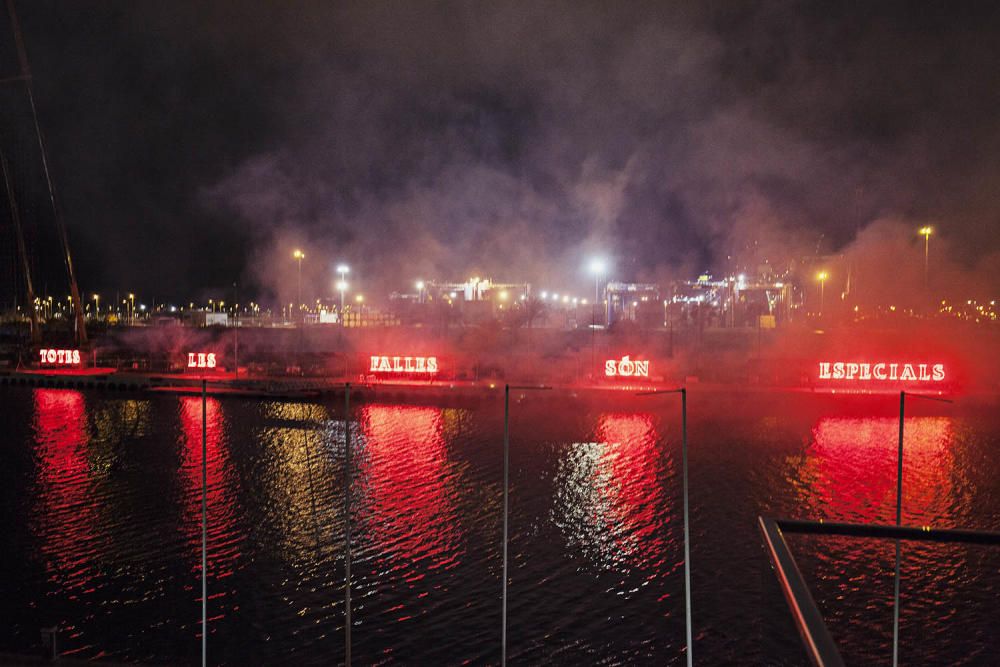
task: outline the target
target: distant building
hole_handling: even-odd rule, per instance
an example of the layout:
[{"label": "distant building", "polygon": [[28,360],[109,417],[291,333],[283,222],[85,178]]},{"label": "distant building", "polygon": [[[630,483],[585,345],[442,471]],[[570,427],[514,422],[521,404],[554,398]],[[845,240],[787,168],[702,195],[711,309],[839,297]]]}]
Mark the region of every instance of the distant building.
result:
[{"label": "distant building", "polygon": [[606,313],[606,320],[609,326],[618,321],[634,321],[646,326],[654,326],[663,321],[661,315],[663,308],[660,299],[660,289],[658,285],[649,283],[608,282],[605,289]]},{"label": "distant building", "polygon": [[466,282],[449,282],[427,281],[414,293],[391,293],[390,298],[392,312],[406,324],[443,322],[442,309],[454,309],[455,317],[468,324],[494,318],[517,303],[522,302],[531,296],[531,283],[500,283],[488,278],[474,277]]},{"label": "distant building", "polygon": [[203,310],[190,310],[186,312],[186,318],[189,325],[196,327],[221,326],[229,326],[229,317],[228,313],[222,312],[215,312]]}]

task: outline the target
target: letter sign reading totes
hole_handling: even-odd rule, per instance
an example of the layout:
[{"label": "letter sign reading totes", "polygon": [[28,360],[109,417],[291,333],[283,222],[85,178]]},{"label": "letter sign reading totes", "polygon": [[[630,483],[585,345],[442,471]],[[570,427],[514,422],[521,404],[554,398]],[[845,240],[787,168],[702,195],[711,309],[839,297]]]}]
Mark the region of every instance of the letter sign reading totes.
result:
[{"label": "letter sign reading totes", "polygon": [[873,363],[851,362],[820,362],[818,378],[822,380],[855,381],[894,381],[917,382],[942,382],[946,376],[944,364],[908,363],[897,363],[883,362]]},{"label": "letter sign reading totes", "polygon": [[439,371],[437,357],[391,356],[373,356],[370,359],[370,373],[415,374],[435,374]]},{"label": "letter sign reading totes", "polygon": [[632,361],[629,356],[625,356],[619,360],[610,359],[605,362],[605,373],[606,377],[649,377],[649,361]]},{"label": "letter sign reading totes", "polygon": [[70,366],[77,366],[81,364],[81,357],[79,349],[40,349],[40,364],[45,365]]}]

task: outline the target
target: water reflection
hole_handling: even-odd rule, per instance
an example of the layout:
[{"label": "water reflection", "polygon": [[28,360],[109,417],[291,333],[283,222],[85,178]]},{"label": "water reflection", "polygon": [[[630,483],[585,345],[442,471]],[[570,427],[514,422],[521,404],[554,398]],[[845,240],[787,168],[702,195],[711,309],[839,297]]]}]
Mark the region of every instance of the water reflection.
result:
[{"label": "water reflection", "polygon": [[422,576],[416,574],[417,566],[430,570],[451,568],[458,564],[464,552],[461,529],[448,483],[447,443],[444,434],[443,409],[434,407],[367,405],[360,411],[359,419],[363,448],[359,477],[362,483],[361,518],[368,534],[364,539],[373,541],[375,558],[382,561],[386,572],[409,579],[412,588]]},{"label": "water reflection", "polygon": [[[853,522],[895,524],[899,420],[891,417],[838,417],[821,418],[812,430],[811,439],[802,457],[794,460],[789,477],[799,499],[794,513],[812,518]],[[790,543],[834,636],[852,638],[842,643],[850,663],[870,662],[873,656],[888,656],[891,633],[894,549],[892,540],[795,536]],[[959,439],[951,417],[907,417],[904,432],[902,521],[903,525],[968,526],[973,509],[965,471],[955,455]],[[934,626],[938,632],[949,625],[946,616],[959,606],[973,606],[959,593],[969,575],[969,548],[964,545],[906,542],[902,544],[901,579],[902,585],[901,630],[904,646],[918,633]]]},{"label": "water reflection", "polygon": [[636,568],[660,574],[668,555],[666,532],[671,516],[664,486],[671,462],[659,451],[657,430],[652,416],[645,414],[606,414],[600,416],[595,433],[598,441],[573,444],[560,461],[555,482],[556,495],[552,519],[560,527],[571,547],[580,550],[595,564],[606,569],[623,569]]},{"label": "water reflection", "polygon": [[264,446],[266,454],[265,464],[251,483],[261,483],[260,492],[268,508],[266,515],[270,540],[274,540],[283,560],[299,569],[315,562],[318,549],[334,543],[328,525],[340,519],[341,503],[335,498],[340,486],[339,473],[341,452],[336,452],[335,447],[343,442],[342,421],[333,421],[325,408],[318,404],[270,402],[262,405],[263,427],[257,436]]},{"label": "water reflection", "polygon": [[[209,397],[206,404],[206,497],[207,501],[208,581],[210,604],[210,620],[217,620],[225,615],[226,604],[221,600],[231,593],[217,583],[230,576],[238,565],[243,536],[236,523],[238,505],[229,456],[225,419],[221,404],[217,399]],[[202,398],[193,396],[179,398],[179,412],[181,431],[182,532],[186,541],[188,553],[194,563],[192,571],[197,581],[201,579],[202,497]]]},{"label": "water reflection", "polygon": [[[793,468],[791,480],[812,516],[834,520],[895,523],[897,471],[898,419],[829,417],[820,420],[812,431],[812,440],[800,464]],[[903,507],[903,524],[934,523],[939,527],[955,524],[961,518],[955,492],[957,480],[953,450],[954,430],[952,420],[947,417],[915,417],[906,419],[904,440]]]},{"label": "water reflection", "polygon": [[37,501],[33,527],[41,542],[40,547],[49,581],[73,600],[97,575],[94,558],[102,549],[97,531],[97,507],[90,493],[92,471],[87,456],[88,441],[86,408],[83,395],[75,390],[51,389],[35,389],[33,393],[36,451],[39,459]]}]

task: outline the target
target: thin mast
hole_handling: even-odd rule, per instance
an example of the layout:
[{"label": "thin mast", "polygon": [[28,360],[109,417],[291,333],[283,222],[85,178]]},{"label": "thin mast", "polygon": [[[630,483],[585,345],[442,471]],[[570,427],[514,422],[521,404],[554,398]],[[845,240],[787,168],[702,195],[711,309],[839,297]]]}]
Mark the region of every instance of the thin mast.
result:
[{"label": "thin mast", "polygon": [[87,342],[87,336],[84,315],[70,251],[68,236],[57,201],[56,193],[49,169],[47,150],[39,123],[34,98],[30,68],[13,0],[7,0],[6,4],[10,18],[20,66],[21,77],[24,81],[35,127],[37,140],[40,149],[41,159],[56,227],[61,243],[70,285],[71,298],[75,312],[76,332],[79,343],[84,346]]},{"label": "thin mast", "polygon": [[37,312],[35,308],[35,296],[24,236],[18,209],[5,155],[0,148],[0,166],[2,170],[9,204],[11,220],[15,229],[18,251],[22,262],[25,278],[30,324],[30,331],[32,344],[40,343],[41,339]]}]

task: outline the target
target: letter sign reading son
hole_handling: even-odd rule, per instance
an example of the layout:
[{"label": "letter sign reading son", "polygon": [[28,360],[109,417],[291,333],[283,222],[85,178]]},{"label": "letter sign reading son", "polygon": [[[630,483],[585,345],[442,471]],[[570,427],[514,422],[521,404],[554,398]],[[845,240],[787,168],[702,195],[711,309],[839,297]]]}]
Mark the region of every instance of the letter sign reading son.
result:
[{"label": "letter sign reading son", "polygon": [[81,357],[79,349],[40,349],[40,364],[45,365],[76,366],[81,364]]},{"label": "letter sign reading son", "polygon": [[437,357],[390,356],[370,356],[370,373],[415,374],[436,374],[439,370]]},{"label": "letter sign reading son", "polygon": [[632,361],[629,356],[625,356],[619,360],[607,360],[605,363],[605,373],[606,377],[649,377],[649,361]]},{"label": "letter sign reading son", "polygon": [[216,368],[216,353],[192,353],[188,352],[188,368],[211,369]]},{"label": "letter sign reading son", "polygon": [[851,362],[819,362],[819,379],[824,380],[852,381],[935,382],[945,381],[946,376],[944,364],[908,363],[897,363],[883,362],[873,363]]}]

